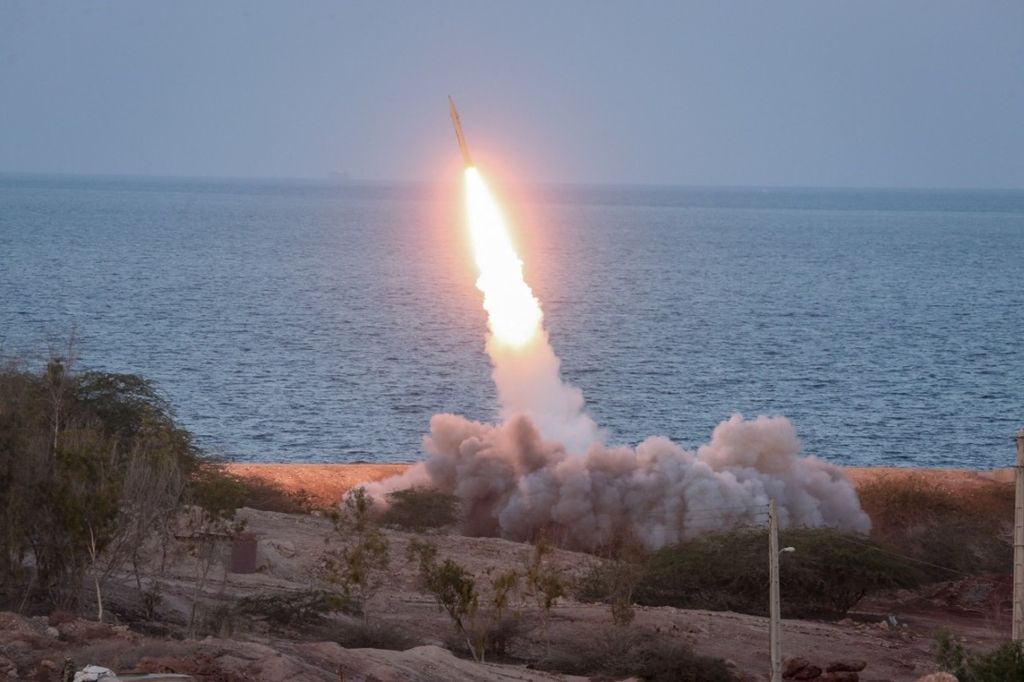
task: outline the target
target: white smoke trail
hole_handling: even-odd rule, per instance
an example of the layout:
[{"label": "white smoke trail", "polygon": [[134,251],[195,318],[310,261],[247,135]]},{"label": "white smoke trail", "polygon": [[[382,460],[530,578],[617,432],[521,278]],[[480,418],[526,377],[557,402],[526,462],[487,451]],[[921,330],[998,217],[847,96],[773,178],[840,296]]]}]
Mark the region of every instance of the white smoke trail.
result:
[{"label": "white smoke trail", "polygon": [[512,348],[497,341],[493,334],[488,337],[486,348],[493,365],[492,377],[497,388],[503,419],[508,420],[517,415],[527,415],[545,438],[559,442],[570,452],[581,453],[603,437],[593,419],[585,411],[583,394],[580,389],[563,381],[560,374],[560,362],[549,342],[547,332],[542,330],[528,347]]}]

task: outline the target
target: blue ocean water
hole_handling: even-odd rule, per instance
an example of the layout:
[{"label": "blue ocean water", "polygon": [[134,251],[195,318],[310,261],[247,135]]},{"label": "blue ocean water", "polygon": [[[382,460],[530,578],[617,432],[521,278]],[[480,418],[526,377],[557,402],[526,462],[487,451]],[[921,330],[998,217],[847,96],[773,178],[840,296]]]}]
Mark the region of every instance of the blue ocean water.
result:
[{"label": "blue ocean water", "polygon": [[[1006,466],[1015,456],[1010,436],[1024,424],[1024,192],[536,187],[506,192],[504,199],[566,378],[582,388],[592,414],[614,442],[632,443],[659,434],[693,447],[707,440],[713,427],[732,413],[786,415],[794,421],[808,451],[844,465]],[[483,344],[485,321],[461,225],[458,185],[398,186],[295,182],[0,176],[0,355],[38,363],[75,331],[80,367],[139,373],[153,379],[209,452],[246,461],[404,461],[417,458],[430,415],[444,410],[492,420],[498,409]]]}]

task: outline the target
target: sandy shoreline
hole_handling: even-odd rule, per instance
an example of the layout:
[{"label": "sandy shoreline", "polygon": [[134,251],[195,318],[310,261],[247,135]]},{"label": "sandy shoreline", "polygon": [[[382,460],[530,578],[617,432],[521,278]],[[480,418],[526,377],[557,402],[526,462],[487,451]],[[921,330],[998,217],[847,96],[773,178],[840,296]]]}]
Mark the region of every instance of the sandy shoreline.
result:
[{"label": "sandy shoreline", "polygon": [[[331,504],[340,500],[346,491],[361,483],[380,480],[403,473],[412,463],[306,464],[274,463],[235,463],[227,465],[230,472],[240,476],[261,478],[291,492],[304,491],[320,504]],[[844,469],[857,487],[882,478],[923,478],[930,483],[967,492],[992,483],[1008,483],[1013,481],[1013,468],[986,470],[935,468],[865,467],[849,467]]]}]

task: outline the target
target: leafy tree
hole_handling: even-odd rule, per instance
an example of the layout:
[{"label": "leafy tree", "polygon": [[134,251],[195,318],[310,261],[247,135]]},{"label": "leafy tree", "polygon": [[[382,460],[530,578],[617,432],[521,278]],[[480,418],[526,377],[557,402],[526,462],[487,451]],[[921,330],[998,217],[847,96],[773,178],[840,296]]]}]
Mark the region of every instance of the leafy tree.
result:
[{"label": "leafy tree", "polygon": [[0,367],[0,602],[22,610],[31,600],[43,605],[73,608],[80,604],[85,576],[90,575],[99,618],[103,617],[102,585],[106,577],[126,561],[138,566],[138,549],[152,532],[166,532],[174,511],[187,499],[204,461],[187,432],[176,425],[170,408],[151,383],[137,375],[74,371],[70,348],[67,356],[53,358],[41,371],[33,372],[13,362]]}]

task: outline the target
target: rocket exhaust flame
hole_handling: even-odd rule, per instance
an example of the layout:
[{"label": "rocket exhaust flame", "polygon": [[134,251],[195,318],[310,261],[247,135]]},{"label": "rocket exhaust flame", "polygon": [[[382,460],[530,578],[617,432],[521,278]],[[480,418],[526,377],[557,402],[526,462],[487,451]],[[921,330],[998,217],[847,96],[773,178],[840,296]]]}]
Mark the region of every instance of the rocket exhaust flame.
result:
[{"label": "rocket exhaust flame", "polygon": [[494,379],[502,406],[502,416],[507,419],[520,414],[529,416],[545,437],[559,440],[576,451],[581,451],[598,439],[598,427],[585,412],[582,392],[561,380],[559,369],[560,362],[551,347],[543,327],[543,317],[540,304],[523,277],[523,263],[515,251],[504,216],[477,168],[471,165],[469,152],[454,103],[449,96],[451,117],[466,165],[464,172],[466,220],[475,261],[479,271],[476,287],[484,294],[483,305],[488,314],[487,350],[492,360]]},{"label": "rocket exhaust flame", "polygon": [[541,324],[540,305],[523,278],[521,261],[515,251],[503,216],[479,172],[473,165],[454,100],[449,96],[449,111],[465,165],[466,221],[469,229],[475,261],[480,273],[476,285],[484,295],[484,308],[488,312],[490,332],[499,343],[514,347],[523,346],[536,336]]},{"label": "rocket exhaust flame", "polygon": [[502,214],[476,167],[467,167],[465,171],[466,203],[467,220],[475,261],[480,273],[476,285],[484,295],[484,308],[488,313],[490,331],[500,343],[519,348],[537,336],[542,318],[540,305],[523,278],[522,263],[514,249]]},{"label": "rocket exhaust flame", "polygon": [[746,419],[737,414],[715,427],[710,442],[691,452],[662,437],[650,437],[635,447],[605,445],[598,427],[585,411],[582,391],[560,379],[560,363],[547,338],[540,304],[523,278],[523,265],[513,247],[503,215],[471,159],[453,101],[449,108],[465,164],[466,218],[490,330],[486,344],[501,405],[503,422],[492,426],[449,414],[434,415],[424,445],[428,458],[396,477],[366,486],[371,494],[385,502],[388,491],[426,485],[457,496],[463,505],[465,533],[528,540],[544,529],[564,546],[586,550],[599,548],[629,535],[651,549],[683,541],[700,533],[759,521],[770,499],[776,500],[783,525],[833,526],[865,533],[871,526],[853,487],[840,468],[812,456],[803,456],[794,426],[784,417]]}]

